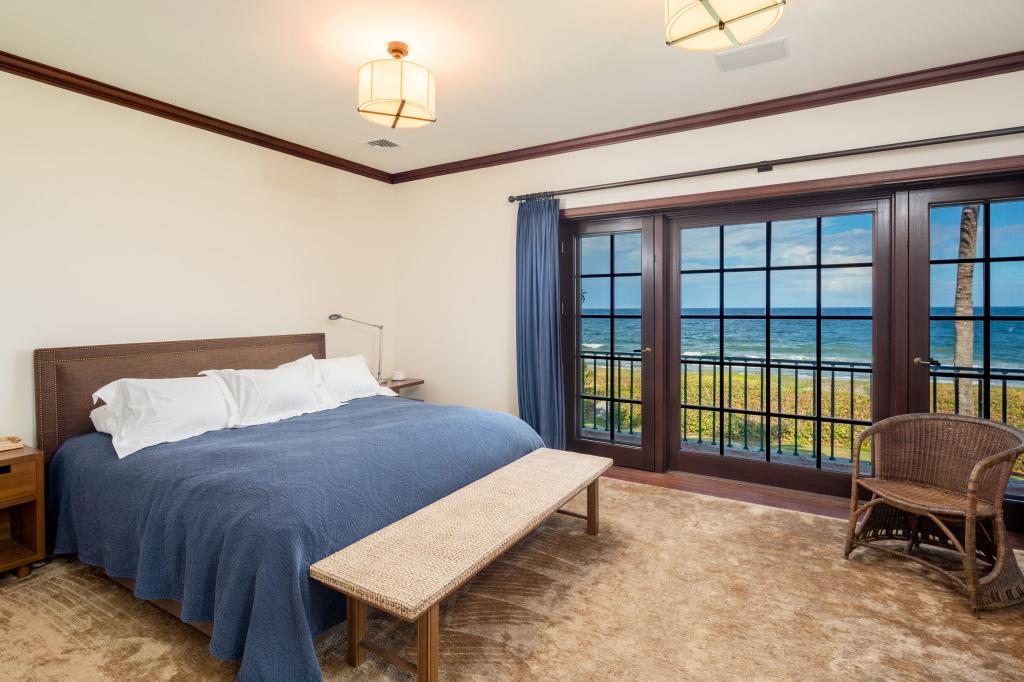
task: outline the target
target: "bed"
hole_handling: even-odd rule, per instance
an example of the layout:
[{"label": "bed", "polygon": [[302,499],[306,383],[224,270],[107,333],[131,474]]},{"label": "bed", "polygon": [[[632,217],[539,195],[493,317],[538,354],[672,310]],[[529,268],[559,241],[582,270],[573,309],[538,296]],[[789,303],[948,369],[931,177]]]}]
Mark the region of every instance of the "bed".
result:
[{"label": "bed", "polygon": [[137,597],[155,601],[211,635],[210,652],[219,658],[240,661],[239,679],[321,679],[313,639],[345,618],[344,599],[307,577],[310,564],[484,476],[543,445],[536,433],[520,420],[505,414],[379,396],[354,400],[347,405],[270,424],[212,432],[183,441],[157,445],[118,461],[108,435],[94,432],[88,417],[92,392],[109,381],[128,376],[150,378],[189,376],[209,367],[269,368],[308,354],[324,357],[324,335],[313,334],[37,350],[35,356],[39,442],[48,460],[48,510],[54,554],[73,554],[132,587]]}]

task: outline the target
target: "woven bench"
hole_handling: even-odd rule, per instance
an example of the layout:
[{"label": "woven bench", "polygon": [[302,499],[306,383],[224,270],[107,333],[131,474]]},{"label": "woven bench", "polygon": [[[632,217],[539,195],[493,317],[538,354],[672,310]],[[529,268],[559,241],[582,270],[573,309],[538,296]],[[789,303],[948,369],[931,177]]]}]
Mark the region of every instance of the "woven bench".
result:
[{"label": "woven bench", "polygon": [[[556,512],[587,519],[587,532],[594,535],[598,532],[598,480],[611,465],[611,459],[545,448],[533,452],[310,566],[311,577],[347,596],[348,664],[359,667],[368,651],[417,675],[420,682],[436,682],[438,675],[439,603]],[[417,663],[390,653],[365,639],[367,606],[377,608],[407,622],[416,622],[418,631]],[[587,492],[587,515],[560,508],[585,488]]]}]

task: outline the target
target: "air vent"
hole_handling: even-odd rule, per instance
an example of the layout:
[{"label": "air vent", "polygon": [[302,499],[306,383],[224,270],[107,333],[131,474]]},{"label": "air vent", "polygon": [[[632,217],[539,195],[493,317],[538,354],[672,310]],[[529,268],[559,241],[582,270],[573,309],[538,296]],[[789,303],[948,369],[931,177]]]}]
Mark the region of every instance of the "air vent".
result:
[{"label": "air vent", "polygon": [[785,37],[773,40],[740,47],[716,54],[715,58],[721,71],[729,71],[752,66],[784,58],[788,55]]},{"label": "air vent", "polygon": [[380,138],[367,142],[368,145],[371,146],[389,149],[392,148],[396,148],[400,146],[399,144],[384,138]]}]

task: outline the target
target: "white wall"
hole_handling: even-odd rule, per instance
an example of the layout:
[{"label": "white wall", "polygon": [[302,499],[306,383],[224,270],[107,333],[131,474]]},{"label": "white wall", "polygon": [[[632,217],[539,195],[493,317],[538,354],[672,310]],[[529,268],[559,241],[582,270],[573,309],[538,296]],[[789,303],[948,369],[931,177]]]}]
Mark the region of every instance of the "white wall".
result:
[{"label": "white wall", "polygon": [[322,331],[327,331],[329,354],[360,352],[376,357],[375,331],[347,323],[325,322],[332,310],[394,326],[395,283],[377,272],[377,262],[395,241],[390,222],[379,214],[387,204],[388,185],[21,78],[0,73],[0,348],[0,434],[16,434],[35,441],[31,351],[37,347]]},{"label": "white wall", "polygon": [[[1019,125],[1024,96],[1024,73],[1014,73],[869,99],[436,178],[396,186],[406,265],[402,267],[397,315],[400,326],[396,360],[409,374],[428,378],[419,395],[428,399],[515,412],[514,263],[516,208],[505,200],[510,195],[664,174],[751,161]],[[564,197],[563,208],[904,168],[1024,153],[1024,136],[997,139],[782,167],[770,173],[744,172]]]},{"label": "white wall", "polygon": [[[17,77],[0,74],[0,287],[4,320],[0,328],[0,433],[34,438],[31,350],[39,347],[327,330],[329,354],[377,352],[373,330],[323,320],[333,310],[388,325],[385,364],[428,379],[419,397],[515,412],[514,274],[515,208],[505,197],[516,194],[856,146],[1015,125],[1024,99],[1024,73],[1015,73],[391,186]],[[567,197],[564,206],[580,206],[1024,153],[1024,139],[1016,137],[778,168],[770,174],[740,173]]]}]

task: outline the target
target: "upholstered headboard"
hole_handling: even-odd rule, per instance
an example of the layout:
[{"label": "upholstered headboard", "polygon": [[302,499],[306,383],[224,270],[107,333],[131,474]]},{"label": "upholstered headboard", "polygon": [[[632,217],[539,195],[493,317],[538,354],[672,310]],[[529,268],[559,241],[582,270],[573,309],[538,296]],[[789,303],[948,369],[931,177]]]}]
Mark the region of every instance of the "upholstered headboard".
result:
[{"label": "upholstered headboard", "polygon": [[44,451],[47,462],[64,440],[94,430],[88,415],[93,408],[91,394],[104,385],[119,378],[166,378],[194,376],[202,370],[214,368],[271,368],[309,354],[319,358],[325,357],[325,337],[323,333],[307,334],[107,345],[38,349],[34,353],[38,447]]}]

